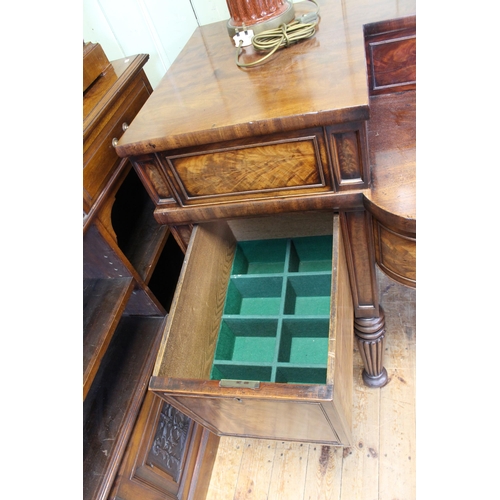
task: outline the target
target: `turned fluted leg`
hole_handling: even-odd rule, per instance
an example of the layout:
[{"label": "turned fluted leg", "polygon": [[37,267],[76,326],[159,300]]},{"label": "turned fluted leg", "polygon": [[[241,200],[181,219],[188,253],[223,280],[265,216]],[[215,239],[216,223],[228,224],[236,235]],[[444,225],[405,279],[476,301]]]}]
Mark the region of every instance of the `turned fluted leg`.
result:
[{"label": "turned fluted leg", "polygon": [[379,317],[373,318],[356,318],[354,324],[354,330],[360,353],[363,360],[364,368],[362,375],[364,383],[370,387],[383,387],[388,381],[388,377],[387,372],[383,365],[383,358],[385,342],[385,319],[383,309],[379,305]]},{"label": "turned fluted leg", "polygon": [[371,215],[363,210],[347,212],[341,212],[340,216],[350,280],[354,311],[354,331],[364,365],[363,376],[364,383],[370,387],[381,387],[388,382],[388,376],[383,364],[383,358],[385,339],[385,319],[383,310],[379,304],[378,286],[376,278],[375,265],[374,244]]}]

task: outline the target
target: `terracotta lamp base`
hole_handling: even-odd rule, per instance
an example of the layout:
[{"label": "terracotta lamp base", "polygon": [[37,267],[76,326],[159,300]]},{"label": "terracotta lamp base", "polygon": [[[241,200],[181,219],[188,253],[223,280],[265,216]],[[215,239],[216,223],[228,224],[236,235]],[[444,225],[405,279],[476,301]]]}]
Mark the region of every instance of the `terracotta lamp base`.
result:
[{"label": "terracotta lamp base", "polygon": [[295,16],[293,5],[289,0],[226,0],[227,5],[231,16],[227,23],[227,28],[230,36],[233,37],[237,32],[251,29],[256,34],[269,29],[273,29],[278,27],[284,23],[286,24],[294,20]]}]

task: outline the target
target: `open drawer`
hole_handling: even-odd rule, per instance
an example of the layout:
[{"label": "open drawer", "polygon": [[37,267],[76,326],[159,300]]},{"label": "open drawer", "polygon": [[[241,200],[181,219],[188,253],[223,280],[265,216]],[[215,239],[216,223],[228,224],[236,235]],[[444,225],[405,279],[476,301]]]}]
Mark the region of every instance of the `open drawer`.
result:
[{"label": "open drawer", "polygon": [[341,445],[350,445],[353,367],[353,306],[338,215],[331,213],[310,213],[205,223],[195,226],[187,251],[149,388],[173,406],[216,434]]}]

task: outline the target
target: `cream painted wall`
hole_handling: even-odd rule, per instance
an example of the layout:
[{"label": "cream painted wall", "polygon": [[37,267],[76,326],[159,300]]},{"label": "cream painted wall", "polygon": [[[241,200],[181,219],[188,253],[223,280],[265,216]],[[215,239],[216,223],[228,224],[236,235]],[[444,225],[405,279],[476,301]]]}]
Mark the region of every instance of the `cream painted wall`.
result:
[{"label": "cream painted wall", "polygon": [[83,0],[83,40],[87,42],[100,43],[109,59],[111,60],[141,53],[149,54],[149,60],[144,68],[153,88],[157,85],[188,40],[197,26],[228,19],[229,15],[226,0]]},{"label": "cream painted wall", "polygon": [[[83,40],[87,42],[100,43],[109,59],[113,60],[141,53],[149,54],[149,59],[144,69],[154,89],[189,39],[196,27],[230,18],[226,0],[83,0]],[[304,0],[292,0],[295,2]]]}]

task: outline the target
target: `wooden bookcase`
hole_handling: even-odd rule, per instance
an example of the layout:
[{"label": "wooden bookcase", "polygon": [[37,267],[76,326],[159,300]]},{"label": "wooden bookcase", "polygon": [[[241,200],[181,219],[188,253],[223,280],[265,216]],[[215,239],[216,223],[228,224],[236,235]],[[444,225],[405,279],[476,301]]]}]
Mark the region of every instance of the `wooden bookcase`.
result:
[{"label": "wooden bookcase", "polygon": [[[151,440],[158,433],[159,414],[166,409],[155,396],[153,418],[148,420],[144,408],[151,403],[145,397],[184,255],[168,228],[157,223],[153,215],[154,205],[129,161],[120,159],[115,153],[115,143],[153,91],[142,68],[148,59],[148,55],[138,55],[111,62],[104,60],[100,51],[100,58],[92,58],[92,64],[100,64],[100,71],[93,68],[85,75],[97,75],[92,83],[84,82],[83,117],[83,349],[83,499],[88,500],[114,498],[139,498],[121,496],[117,473],[131,452],[127,451],[132,435]],[[210,469],[212,462],[203,461],[208,442],[214,451],[219,441],[206,435],[184,416],[191,431],[178,451],[183,457],[179,474],[162,473],[150,484],[141,484],[143,498],[157,487],[167,488],[171,499],[195,486],[203,490],[204,484],[195,484],[199,475],[193,475],[192,470]],[[95,54],[97,49],[84,46],[84,67],[86,54]],[[182,478],[182,486],[176,483]]]}]

